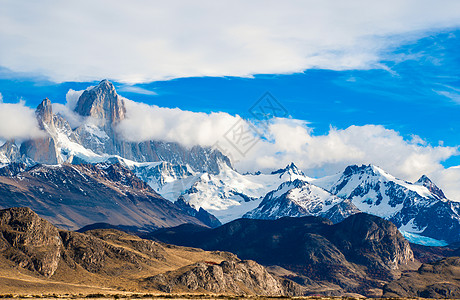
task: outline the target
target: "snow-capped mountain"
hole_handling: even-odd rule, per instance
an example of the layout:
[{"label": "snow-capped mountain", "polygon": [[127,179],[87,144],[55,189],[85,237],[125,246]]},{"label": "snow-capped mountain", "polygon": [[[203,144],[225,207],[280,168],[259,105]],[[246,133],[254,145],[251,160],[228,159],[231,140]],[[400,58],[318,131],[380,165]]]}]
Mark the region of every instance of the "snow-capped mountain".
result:
[{"label": "snow-capped mountain", "polygon": [[20,157],[19,147],[11,140],[5,142],[1,147],[0,145],[0,164],[8,164],[12,162],[17,161]]},{"label": "snow-capped mountain", "polygon": [[273,219],[285,216],[302,216],[309,215],[322,216],[337,222],[350,215],[360,211],[379,216],[391,221],[402,231],[449,242],[460,240],[460,202],[453,202],[446,198],[442,190],[424,175],[414,183],[398,179],[375,166],[349,166],[342,173],[318,179],[309,178],[293,164],[269,174],[241,174],[234,170],[228,157],[216,150],[206,147],[196,146],[188,148],[176,143],[160,141],[149,141],[138,143],[124,141],[117,133],[116,126],[130,114],[125,105],[125,99],[118,95],[112,83],[103,79],[97,86],[88,88],[79,98],[74,111],[82,120],[79,126],[73,127],[62,115],[53,113],[53,105],[49,99],[44,99],[36,109],[37,121],[44,135],[33,140],[23,141],[20,145],[11,140],[0,146],[0,165],[10,165],[14,170],[16,161],[30,167],[38,163],[50,165],[92,163],[117,163],[127,168],[148,184],[156,192],[186,210],[194,209],[191,215],[197,214],[215,224],[212,216],[208,212],[216,216],[220,222],[225,223],[244,216],[254,218]]},{"label": "snow-capped mountain", "polygon": [[223,223],[229,222],[242,216],[249,211],[257,207],[268,192],[278,187],[281,183],[293,181],[297,179],[304,180],[309,180],[310,178],[306,176],[293,164],[288,165],[286,168],[278,170],[269,174],[241,174],[234,170],[222,162],[219,168],[220,172],[217,174],[204,173],[183,178],[178,181],[166,184],[163,188],[158,191],[162,195],[166,194],[165,191],[170,191],[173,184],[179,189],[182,187],[184,191],[182,197],[184,201],[188,203],[197,210],[202,208],[214,215]]},{"label": "snow-capped mountain", "polygon": [[455,241],[460,240],[460,203],[446,199],[441,189],[423,175],[415,184],[394,177],[376,166],[370,165],[354,166],[346,167],[344,172],[312,181],[312,183],[321,187],[342,198],[348,198],[361,211],[381,217],[391,221],[401,230],[412,233],[447,241]]},{"label": "snow-capped mountain", "polygon": [[245,214],[244,218],[265,219],[276,219],[287,216],[292,217],[315,216],[327,217],[335,223],[340,222],[351,215],[360,212],[352,203],[348,202],[342,204],[345,200],[334,195],[319,187],[302,180],[297,179],[295,180],[282,183],[277,189],[268,193],[257,208]]}]

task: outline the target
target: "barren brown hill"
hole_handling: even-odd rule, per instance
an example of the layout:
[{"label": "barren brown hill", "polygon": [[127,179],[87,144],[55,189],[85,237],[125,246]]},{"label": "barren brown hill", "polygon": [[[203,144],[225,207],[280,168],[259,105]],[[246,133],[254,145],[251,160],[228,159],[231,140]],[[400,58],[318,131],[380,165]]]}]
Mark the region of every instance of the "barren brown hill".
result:
[{"label": "barren brown hill", "polygon": [[[29,208],[11,208],[0,211],[0,294],[17,293],[73,293],[87,293],[96,292],[107,293],[121,291],[159,293],[161,289],[156,278],[172,278],[174,274],[180,277],[187,277],[186,284],[178,284],[170,288],[176,292],[207,292],[276,295],[287,295],[289,290],[300,291],[291,288],[298,285],[269,274],[264,267],[254,262],[242,261],[231,253],[218,251],[206,251],[198,249],[161,244],[111,229],[94,230],[83,233],[60,230],[47,221],[41,218]],[[228,275],[229,280],[223,281],[217,286],[208,284],[207,280],[216,276],[215,268],[225,269],[224,273]],[[190,276],[187,270],[196,269],[197,265],[204,269],[200,276]],[[225,266],[235,266],[232,270]]]}]

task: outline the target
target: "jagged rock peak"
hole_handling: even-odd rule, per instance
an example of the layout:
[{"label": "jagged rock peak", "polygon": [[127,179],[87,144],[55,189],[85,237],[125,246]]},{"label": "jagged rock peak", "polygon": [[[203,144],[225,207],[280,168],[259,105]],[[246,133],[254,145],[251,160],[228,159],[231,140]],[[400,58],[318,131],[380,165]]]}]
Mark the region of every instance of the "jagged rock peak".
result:
[{"label": "jagged rock peak", "polygon": [[52,123],[53,117],[52,105],[51,101],[47,98],[46,98],[37,106],[36,110],[36,114],[37,118],[43,122],[44,124],[48,124],[48,125]]},{"label": "jagged rock peak", "polygon": [[112,83],[107,80],[102,80],[99,85],[83,92],[78,101],[74,111],[83,116],[90,116],[96,119],[102,120],[106,123],[115,123],[124,119],[125,117],[126,110],[123,98],[118,95]]},{"label": "jagged rock peak", "polygon": [[300,171],[296,165],[292,162],[285,167],[285,168],[274,171],[270,174],[277,174],[290,173],[300,175],[304,175],[302,171]]},{"label": "jagged rock peak", "polygon": [[425,175],[422,175],[419,180],[416,181],[415,184],[424,186],[432,193],[437,196],[441,199],[446,199],[446,197],[441,189],[434,183]]}]

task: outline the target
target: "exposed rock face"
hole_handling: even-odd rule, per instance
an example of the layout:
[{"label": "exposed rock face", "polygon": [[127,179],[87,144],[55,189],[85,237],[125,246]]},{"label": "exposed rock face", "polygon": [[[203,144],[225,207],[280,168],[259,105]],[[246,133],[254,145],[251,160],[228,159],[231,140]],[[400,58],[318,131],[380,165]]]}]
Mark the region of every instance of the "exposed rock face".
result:
[{"label": "exposed rock face", "polygon": [[36,114],[37,118],[39,121],[39,125],[41,129],[45,130],[45,126],[52,126],[53,120],[53,114],[51,101],[47,98],[40,103],[36,109]]},{"label": "exposed rock face", "polygon": [[283,281],[267,272],[265,268],[253,261],[247,260],[245,261],[224,261],[219,264],[210,262],[206,263],[199,263],[174,271],[152,277],[148,279],[150,285],[154,286],[161,291],[170,292],[176,292],[187,291],[191,292],[200,291],[219,293],[253,294],[271,296],[286,296],[301,295],[303,292],[300,286],[293,284],[296,288],[286,289]]},{"label": "exposed rock face", "polygon": [[408,243],[393,224],[375,216],[359,213],[348,218],[343,222],[333,225],[329,220],[313,217],[291,218],[283,218],[276,220],[264,220],[242,219],[231,222],[215,229],[193,228],[185,225],[174,228],[155,231],[151,236],[161,241],[186,246],[198,246],[208,250],[216,250],[229,251],[244,259],[252,259],[265,265],[278,265],[306,278],[307,285],[311,280],[337,284],[343,291],[367,293],[367,286],[381,287],[382,280],[387,282],[395,278],[398,272],[394,272],[401,266],[414,262],[413,254]]},{"label": "exposed rock face", "polygon": [[20,266],[39,273],[47,277],[52,276],[58,267],[58,264],[61,257],[62,243],[57,229],[49,222],[41,218],[28,208],[18,208],[0,211],[0,251],[10,259],[15,262]]},{"label": "exposed rock face", "polygon": [[71,142],[78,142],[78,138],[74,135],[68,122],[60,116],[53,114],[52,105],[51,101],[46,97],[38,106],[36,110],[36,115],[39,126],[43,131],[44,137],[26,141],[21,144],[20,151],[21,155],[36,162],[53,165],[64,162],[67,158],[65,154],[61,151],[62,143]]},{"label": "exposed rock face", "polygon": [[[84,91],[77,103],[75,110],[78,113],[83,116],[90,116],[102,122],[111,125],[115,124],[124,119],[126,112],[124,101],[116,92],[112,83],[107,80],[103,80],[97,87]],[[112,129],[112,126],[104,127],[104,129]]]},{"label": "exposed rock face", "polygon": [[429,264],[424,264],[416,271],[404,273],[401,278],[390,283],[384,287],[384,297],[412,297],[435,298],[460,298],[460,257],[451,257]]},{"label": "exposed rock face", "polygon": [[360,210],[348,199],[346,199],[341,202],[335,205],[324,213],[321,216],[332,221],[334,223],[338,223],[355,214],[360,213]]},{"label": "exposed rock face", "polygon": [[129,170],[118,164],[76,165],[47,166],[39,165],[29,168],[16,164],[12,164],[0,169],[0,207],[28,206],[42,216],[46,217],[54,224],[62,228],[77,230],[86,225],[101,222],[129,226],[139,229],[148,229],[178,225],[184,223],[204,224],[200,221],[169,201],[161,197],[149,186]]},{"label": "exposed rock face", "polygon": [[183,165],[190,165],[193,170],[198,171],[208,171],[214,173],[218,173],[218,168],[219,160],[231,166],[229,159],[219,151],[199,146],[195,146],[189,149],[177,143],[158,141],[147,141],[139,143],[127,142],[117,134],[116,127],[126,116],[126,110],[123,98],[118,95],[115,90],[113,84],[106,80],[102,80],[98,86],[84,92],[79,99],[75,111],[85,117],[90,117],[90,121],[76,129],[75,133],[78,137],[80,142],[84,147],[93,151],[98,154],[103,154],[118,155],[127,159],[140,162],[147,162],[166,161],[174,164]]},{"label": "exposed rock face", "polygon": [[430,192],[435,195],[440,199],[447,199],[442,190],[431,181],[426,175],[422,175],[419,180],[414,183],[420,185],[427,187]]},{"label": "exposed rock face", "polygon": [[63,162],[58,155],[57,145],[56,147],[55,140],[51,137],[38,138],[40,139],[29,140],[22,143],[20,149],[21,155],[24,155],[34,161],[43,163],[44,164],[54,165]]}]

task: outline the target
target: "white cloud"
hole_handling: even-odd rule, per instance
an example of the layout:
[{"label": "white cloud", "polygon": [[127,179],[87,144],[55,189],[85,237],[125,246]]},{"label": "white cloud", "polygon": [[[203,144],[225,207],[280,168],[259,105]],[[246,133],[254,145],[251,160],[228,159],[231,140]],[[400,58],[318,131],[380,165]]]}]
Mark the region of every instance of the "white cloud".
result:
[{"label": "white cloud", "polygon": [[83,94],[84,90],[76,91],[70,88],[66,95],[66,105],[70,110],[74,110],[77,105],[79,99],[82,94]]},{"label": "white cloud", "polygon": [[8,140],[9,139],[16,139],[18,140],[34,138],[43,136],[43,132],[39,129],[34,110],[31,109],[25,106],[23,101],[14,104],[8,103],[0,103],[0,139]]},{"label": "white cloud", "polygon": [[460,184],[459,186],[460,178],[460,166],[456,166],[445,169],[440,170],[430,175],[431,179],[443,190],[448,198],[460,202]]},{"label": "white cloud", "polygon": [[3,103],[3,96],[0,92],[0,103]]},{"label": "white cloud", "polygon": [[86,119],[79,114],[74,112],[76,106],[79,98],[84,91],[85,90],[76,91],[70,88],[66,95],[66,101],[65,105],[58,103],[53,103],[53,113],[62,115],[69,123],[72,128],[75,128],[81,125]]},{"label": "white cloud", "polygon": [[118,131],[125,139],[130,141],[161,140],[177,142],[187,146],[200,145],[207,146],[211,146],[236,122],[241,118],[237,116],[232,116],[226,113],[213,113],[209,114],[184,111],[177,108],[173,109],[155,106],[151,106],[125,99],[125,103],[127,111],[126,119],[119,124]]},{"label": "white cloud", "polygon": [[143,88],[138,86],[130,85],[124,85],[120,87],[118,87],[118,91],[120,92],[124,92],[135,93],[145,95],[157,95],[157,93],[151,90]]},{"label": "white cloud", "polygon": [[407,180],[416,180],[423,174],[430,174],[440,171],[444,167],[439,163],[454,155],[459,155],[457,148],[437,146],[423,145],[419,139],[406,140],[397,132],[378,125],[353,126],[340,130],[332,128],[326,135],[313,135],[305,125],[296,120],[280,119],[270,125],[271,142],[261,141],[237,167],[244,168],[264,168],[271,169],[287,164],[292,161],[311,175],[322,176],[338,172],[348,165],[353,164],[374,164],[380,166],[392,174]]},{"label": "white cloud", "polygon": [[108,0],[96,1],[84,0],[59,2],[48,0],[37,2],[22,2],[14,0],[4,0],[0,5],[0,66],[19,72],[31,72],[45,75],[55,81],[79,81],[106,78],[133,83],[188,76],[248,76],[259,73],[290,73],[312,68],[339,69],[381,68],[378,62],[386,50],[406,40],[420,37],[433,30],[444,29],[460,25],[460,2],[453,0],[405,0],[371,1],[366,0],[344,1],[325,0],[319,1],[246,1],[242,0],[214,1],[118,1]]},{"label": "white cloud", "polygon": [[[263,132],[264,138],[257,137],[255,145],[251,144],[251,138],[257,136],[246,121],[237,116],[233,116],[226,113],[198,113],[176,109],[163,108],[134,102],[126,99],[127,117],[118,127],[118,132],[129,141],[160,140],[178,142],[188,146],[198,145],[216,147],[230,157],[238,170],[242,172],[260,170],[265,171],[277,169],[293,161],[310,176],[325,176],[341,171],[350,164],[376,164],[397,177],[407,180],[414,181],[424,174],[430,176],[453,198],[460,199],[460,189],[456,183],[460,177],[460,169],[454,171],[444,169],[441,162],[460,153],[456,147],[432,146],[418,136],[413,136],[406,140],[397,132],[379,125],[351,126],[345,129],[331,128],[327,134],[315,135],[306,121],[282,118],[272,119],[267,128],[259,124],[257,130]],[[241,132],[248,132],[247,139],[242,138]]]}]

